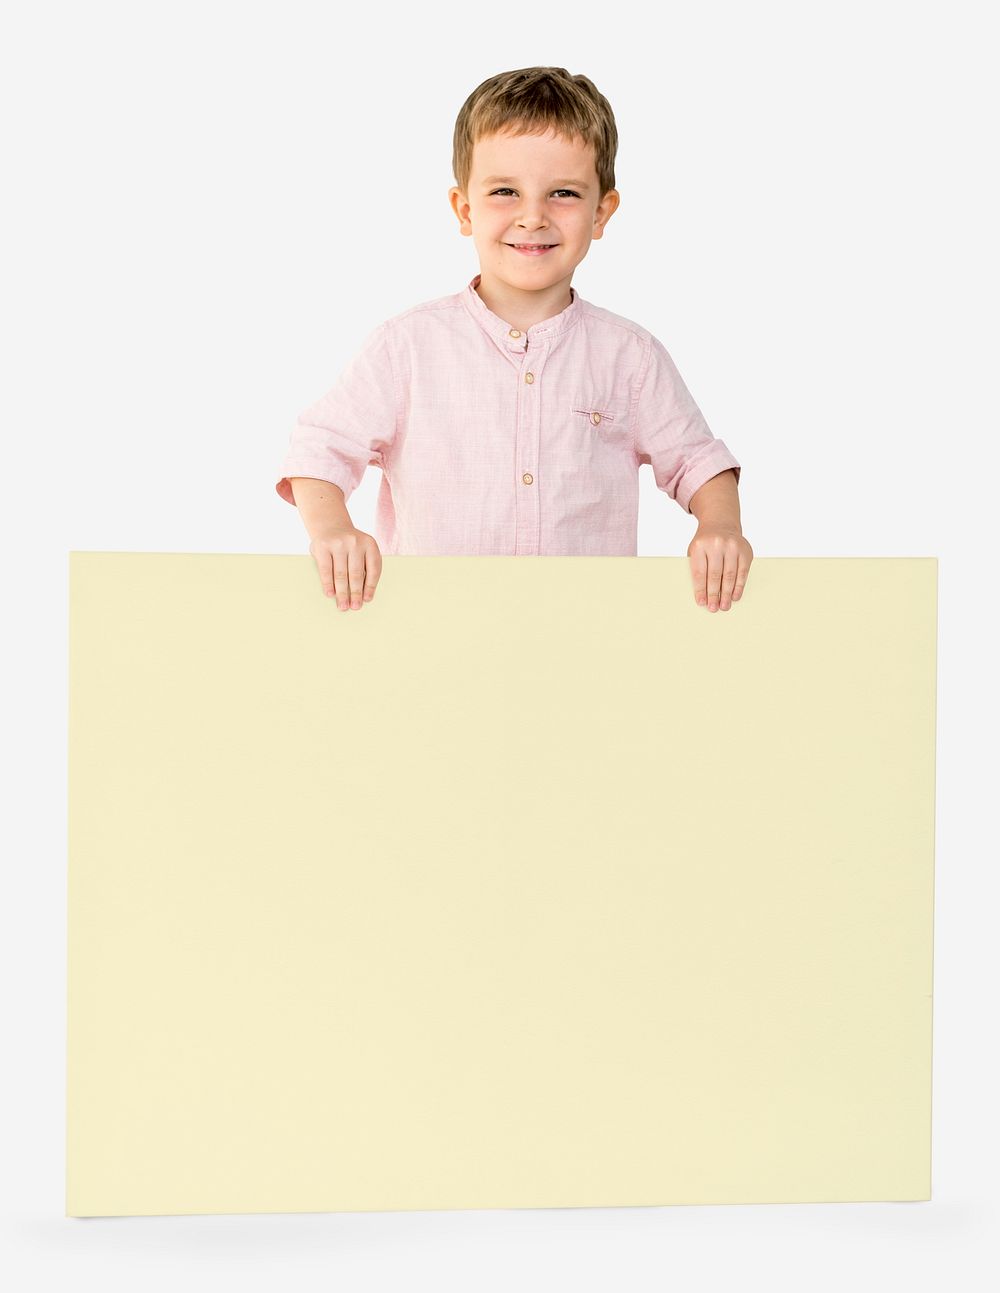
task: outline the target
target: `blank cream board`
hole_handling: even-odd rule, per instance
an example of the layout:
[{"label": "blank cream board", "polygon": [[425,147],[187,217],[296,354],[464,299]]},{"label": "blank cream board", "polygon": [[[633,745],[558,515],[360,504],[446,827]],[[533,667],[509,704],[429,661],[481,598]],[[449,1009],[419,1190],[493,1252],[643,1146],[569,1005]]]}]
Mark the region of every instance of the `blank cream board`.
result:
[{"label": "blank cream board", "polygon": [[744,600],[716,615],[694,604],[686,558],[386,558],[375,602],[347,614],[322,597],[310,556],[70,552],[67,1216],[917,1200],[930,1198],[937,561],[933,559],[755,559]]}]

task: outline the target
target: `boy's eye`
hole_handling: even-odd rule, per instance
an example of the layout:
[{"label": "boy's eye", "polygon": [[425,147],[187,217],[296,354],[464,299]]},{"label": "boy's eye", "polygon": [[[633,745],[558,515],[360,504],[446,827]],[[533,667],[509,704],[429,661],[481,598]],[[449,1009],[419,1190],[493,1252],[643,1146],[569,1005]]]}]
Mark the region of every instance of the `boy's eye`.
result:
[{"label": "boy's eye", "polygon": [[[561,189],[553,191],[556,193],[567,193],[574,197],[580,198],[580,194],[573,190],[567,189]],[[514,190],[508,187],[503,187],[491,192],[490,196],[502,193],[512,193]]]}]

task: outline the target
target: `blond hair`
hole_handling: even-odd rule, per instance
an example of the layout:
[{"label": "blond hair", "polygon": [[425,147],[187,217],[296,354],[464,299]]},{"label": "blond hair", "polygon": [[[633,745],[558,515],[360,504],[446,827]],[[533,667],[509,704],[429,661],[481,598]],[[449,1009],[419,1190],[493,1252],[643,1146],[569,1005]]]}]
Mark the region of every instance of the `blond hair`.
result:
[{"label": "blond hair", "polygon": [[550,128],[570,139],[578,138],[593,147],[601,198],[615,186],[614,164],[618,143],[617,127],[610,104],[589,78],[582,74],[572,75],[560,67],[533,67],[500,73],[481,83],[467,98],[457,117],[453,148],[453,167],[456,184],[463,192],[468,193],[474,144],[479,139],[504,130],[517,134],[544,134]]}]

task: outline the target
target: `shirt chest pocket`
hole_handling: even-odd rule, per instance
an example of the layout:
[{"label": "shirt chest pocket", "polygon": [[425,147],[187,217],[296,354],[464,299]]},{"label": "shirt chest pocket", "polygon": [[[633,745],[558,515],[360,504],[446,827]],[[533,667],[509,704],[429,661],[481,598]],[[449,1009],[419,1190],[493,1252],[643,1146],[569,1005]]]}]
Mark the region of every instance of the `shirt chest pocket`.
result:
[{"label": "shirt chest pocket", "polygon": [[625,443],[628,439],[628,402],[620,398],[584,395],[570,400],[569,417],[571,426],[576,434],[599,438],[613,444]]}]

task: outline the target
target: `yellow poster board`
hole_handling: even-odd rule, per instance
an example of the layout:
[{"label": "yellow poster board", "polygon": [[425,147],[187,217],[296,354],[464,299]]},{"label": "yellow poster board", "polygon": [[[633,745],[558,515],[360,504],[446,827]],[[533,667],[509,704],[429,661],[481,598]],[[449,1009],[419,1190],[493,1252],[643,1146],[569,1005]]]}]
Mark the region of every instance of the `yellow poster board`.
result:
[{"label": "yellow poster board", "polygon": [[323,598],[310,556],[71,552],[70,593],[67,1216],[906,1200],[930,1198],[932,975],[937,563],[936,559],[755,559],[745,598],[726,613],[695,606],[686,558],[386,558],[376,600],[352,613]]}]

